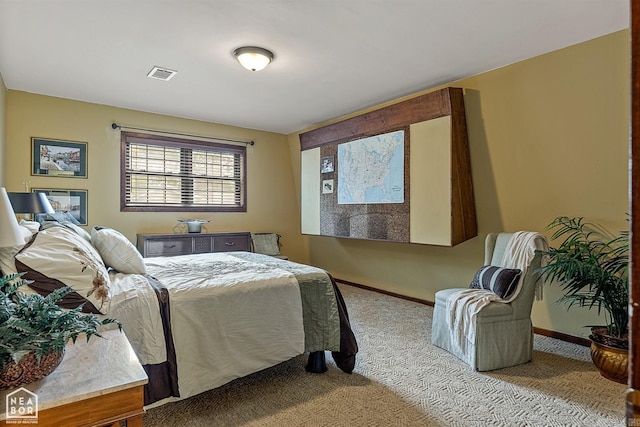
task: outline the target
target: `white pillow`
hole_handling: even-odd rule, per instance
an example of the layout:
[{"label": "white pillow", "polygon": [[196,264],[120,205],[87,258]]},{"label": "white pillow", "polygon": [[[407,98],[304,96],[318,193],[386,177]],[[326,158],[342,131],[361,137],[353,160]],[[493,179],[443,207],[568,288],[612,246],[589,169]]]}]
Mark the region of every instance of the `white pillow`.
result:
[{"label": "white pillow", "polygon": [[36,221],[29,221],[22,219],[19,224],[21,227],[25,227],[32,233],[30,234],[34,234],[38,232],[42,224]]},{"label": "white pillow", "polygon": [[18,252],[22,248],[19,246],[17,247],[6,247],[0,248],[0,269],[4,275],[8,275],[13,274],[17,272],[15,265],[14,257]]},{"label": "white pillow", "polygon": [[[4,275],[8,275],[17,273],[17,270],[15,266],[15,255],[25,246],[23,244],[13,247],[6,247],[0,248],[0,272]],[[32,231],[33,227],[28,228],[22,224],[26,221],[21,221],[19,227],[25,242],[29,242],[33,235]],[[35,294],[37,293],[26,284],[19,288],[19,291],[28,294]]]},{"label": "white pillow", "polygon": [[65,308],[74,308],[83,304],[82,311],[99,314],[107,314],[110,298],[109,277],[106,269],[97,251],[84,239],[65,227],[52,227],[37,233],[33,239],[23,247],[15,257],[16,269],[20,272],[27,272],[22,278],[34,281],[29,286],[41,294],[46,295],[57,289],[68,285],[76,291],[65,296],[58,304]]},{"label": "white pillow", "polygon": [[97,249],[106,265],[121,273],[136,274],[146,274],[146,267],[142,256],[133,244],[123,235],[119,232],[113,229],[104,227],[94,227],[91,231],[91,241],[94,247]]},{"label": "white pillow", "polygon": [[23,225],[19,225],[20,231],[25,243],[13,247],[4,247],[0,248],[0,269],[4,275],[8,275],[17,273],[15,265],[15,261],[14,257],[24,246],[24,244],[30,241],[33,234],[30,228]]}]

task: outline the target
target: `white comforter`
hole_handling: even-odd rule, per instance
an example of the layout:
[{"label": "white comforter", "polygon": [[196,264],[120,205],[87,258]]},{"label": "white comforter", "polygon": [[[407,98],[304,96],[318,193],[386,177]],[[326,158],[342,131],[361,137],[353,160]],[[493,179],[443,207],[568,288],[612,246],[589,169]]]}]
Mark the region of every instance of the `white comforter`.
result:
[{"label": "white comforter", "polygon": [[145,276],[136,274],[126,274],[110,272],[110,278],[111,282],[110,287],[111,299],[107,317],[115,318],[123,324],[123,329],[142,364],[157,364],[167,360],[166,348],[163,333],[163,328],[159,310],[159,304],[155,292]]},{"label": "white comforter", "polygon": [[[300,290],[294,275],[286,271],[230,256],[223,253],[188,255],[189,262],[182,256],[145,259],[148,273],[160,281],[170,292],[171,324],[176,352],[180,396],[185,398],[219,386],[235,379],[287,360],[304,352],[304,336]],[[115,274],[111,276],[113,295],[108,316],[118,318],[124,324],[125,331],[143,364],[160,363],[167,359],[156,295],[143,276]],[[153,406],[177,399],[171,398],[156,402]],[[141,310],[142,316],[134,311]]]}]

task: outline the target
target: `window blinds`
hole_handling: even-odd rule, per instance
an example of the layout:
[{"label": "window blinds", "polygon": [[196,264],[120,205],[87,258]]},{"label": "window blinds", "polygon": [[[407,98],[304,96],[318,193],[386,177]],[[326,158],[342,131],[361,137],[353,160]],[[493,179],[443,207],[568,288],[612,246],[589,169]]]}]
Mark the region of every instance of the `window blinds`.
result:
[{"label": "window blinds", "polygon": [[123,203],[125,208],[161,208],[165,210],[245,210],[245,178],[246,148],[238,146],[168,138],[161,139],[154,135],[142,136],[138,134],[123,133]]}]

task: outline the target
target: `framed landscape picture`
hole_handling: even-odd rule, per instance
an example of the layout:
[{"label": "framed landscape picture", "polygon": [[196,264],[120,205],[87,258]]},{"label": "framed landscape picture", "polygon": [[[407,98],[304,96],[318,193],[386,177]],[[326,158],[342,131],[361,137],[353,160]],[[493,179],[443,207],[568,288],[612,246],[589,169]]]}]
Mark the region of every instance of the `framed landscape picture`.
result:
[{"label": "framed landscape picture", "polygon": [[64,141],[32,137],[32,175],[40,175],[60,177],[66,177],[87,178],[87,143],[83,142]]},{"label": "framed landscape picture", "polygon": [[32,189],[32,192],[38,192],[45,193],[47,198],[56,212],[50,215],[60,222],[64,221],[68,221],[78,225],[88,225],[87,218],[87,190],[46,189]]}]

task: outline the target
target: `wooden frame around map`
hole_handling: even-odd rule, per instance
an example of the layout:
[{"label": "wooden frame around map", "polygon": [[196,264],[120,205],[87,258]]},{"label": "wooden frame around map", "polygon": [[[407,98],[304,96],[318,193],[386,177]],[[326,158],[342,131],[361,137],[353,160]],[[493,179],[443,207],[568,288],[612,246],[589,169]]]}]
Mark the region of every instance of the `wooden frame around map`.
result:
[{"label": "wooden frame around map", "polygon": [[[307,132],[300,134],[302,192],[302,233],[339,237],[452,246],[477,236],[477,225],[465,115],[463,92],[461,88],[445,88]],[[446,177],[439,171],[438,188],[428,188],[429,194],[437,195],[437,204],[423,200],[419,203],[411,203],[411,192],[420,197],[421,186],[429,187],[431,175],[416,172],[412,175],[409,167],[405,167],[405,188],[407,192],[401,212],[384,211],[391,205],[350,205],[350,211],[343,211],[337,203],[337,193],[321,194],[319,159],[330,156],[337,160],[337,148],[339,144],[405,128],[405,165],[416,163],[435,170],[446,168]],[[428,140],[412,141],[412,131],[423,139],[432,134],[429,124],[438,123],[434,128],[446,126],[446,148],[439,141],[434,152]],[[418,143],[418,158],[411,158],[410,147]],[[323,179],[333,178],[337,183],[337,175],[322,174]],[[345,226],[347,218],[350,222],[349,232]]]}]

